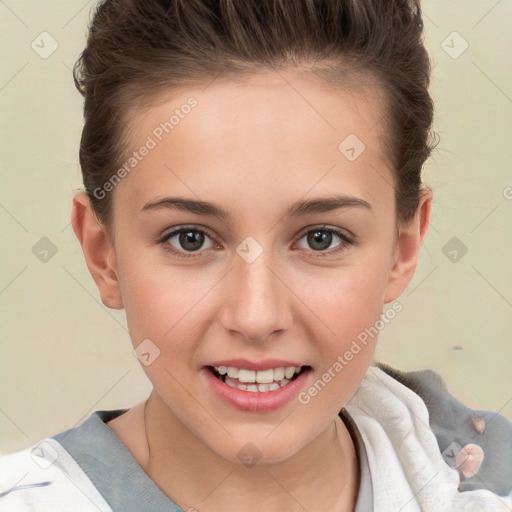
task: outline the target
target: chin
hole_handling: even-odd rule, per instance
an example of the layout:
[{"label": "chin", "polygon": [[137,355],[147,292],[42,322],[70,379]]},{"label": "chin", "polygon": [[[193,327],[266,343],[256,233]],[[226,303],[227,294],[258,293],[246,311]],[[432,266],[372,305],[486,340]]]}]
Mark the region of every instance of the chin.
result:
[{"label": "chin", "polygon": [[268,436],[260,432],[259,435],[249,436],[248,435],[226,440],[221,443],[209,444],[210,448],[223,458],[231,462],[241,464],[247,467],[251,467],[255,465],[281,463],[291,458],[300,451],[305,444],[293,439],[290,435],[275,432]]}]

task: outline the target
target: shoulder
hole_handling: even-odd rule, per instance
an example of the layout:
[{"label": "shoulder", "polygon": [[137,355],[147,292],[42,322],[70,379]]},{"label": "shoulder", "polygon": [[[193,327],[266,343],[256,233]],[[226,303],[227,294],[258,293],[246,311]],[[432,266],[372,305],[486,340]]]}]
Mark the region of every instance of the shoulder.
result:
[{"label": "shoulder", "polygon": [[107,504],[81,468],[59,442],[52,438],[47,438],[18,452],[0,454],[0,489],[1,511],[6,512],[63,512],[71,510],[78,512],[113,512]]},{"label": "shoulder", "polygon": [[421,398],[428,411],[428,423],[436,438],[439,449],[446,463],[458,471],[460,479],[459,491],[487,489],[501,496],[508,496],[512,491],[512,424],[508,419],[496,412],[484,410],[472,410],[449,392],[443,378],[437,373],[429,369],[407,372],[401,371],[386,364],[376,363],[375,365],[398,382],[411,390]]}]

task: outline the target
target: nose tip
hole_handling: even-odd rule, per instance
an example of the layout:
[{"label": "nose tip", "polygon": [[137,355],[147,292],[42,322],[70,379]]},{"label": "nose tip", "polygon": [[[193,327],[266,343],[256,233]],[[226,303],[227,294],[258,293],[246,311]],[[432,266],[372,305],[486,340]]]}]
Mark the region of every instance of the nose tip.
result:
[{"label": "nose tip", "polygon": [[243,336],[244,341],[255,343],[267,341],[272,334],[284,329],[292,315],[286,314],[283,294],[286,294],[286,288],[276,276],[274,270],[268,266],[264,258],[260,256],[255,262],[248,263],[241,259],[236,266],[230,278],[222,315],[224,326],[228,331],[235,332]]}]

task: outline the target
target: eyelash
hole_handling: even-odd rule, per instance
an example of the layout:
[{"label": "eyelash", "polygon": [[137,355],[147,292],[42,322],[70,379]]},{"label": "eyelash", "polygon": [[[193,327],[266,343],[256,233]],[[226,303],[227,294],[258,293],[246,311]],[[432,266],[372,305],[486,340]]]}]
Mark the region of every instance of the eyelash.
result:
[{"label": "eyelash", "polygon": [[[342,242],[338,247],[330,251],[313,251],[315,258],[320,257],[325,257],[335,255],[347,249],[349,246],[356,245],[356,238],[349,238],[346,234],[335,228],[327,228],[324,224],[324,226],[313,227],[302,233],[299,240],[311,232],[320,231],[336,235]],[[185,232],[189,232],[200,233],[207,236],[213,240],[213,237],[203,228],[191,226],[190,227],[184,226],[165,235],[156,242],[162,246],[163,250],[181,258],[192,258],[197,257],[198,251],[189,252],[189,254],[183,251],[175,249],[167,243],[171,238],[178,234]]]}]

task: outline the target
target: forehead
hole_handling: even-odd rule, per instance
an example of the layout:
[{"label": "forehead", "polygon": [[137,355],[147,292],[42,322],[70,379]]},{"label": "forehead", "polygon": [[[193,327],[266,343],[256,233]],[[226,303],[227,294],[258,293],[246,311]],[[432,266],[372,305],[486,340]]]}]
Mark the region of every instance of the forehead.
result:
[{"label": "forehead", "polygon": [[215,193],[218,200],[233,200],[233,195],[239,196],[250,190],[254,193],[265,190],[281,195],[288,191],[294,196],[302,196],[310,190],[330,192],[333,186],[345,185],[353,193],[373,193],[391,180],[386,156],[381,143],[381,121],[384,115],[380,89],[375,85],[353,82],[347,87],[334,87],[294,73],[281,72],[255,76],[242,80],[215,80],[197,87],[167,91],[149,108],[133,115],[128,128],[129,144],[133,151],[148,144],[152,147],[118,188],[129,202],[141,206],[156,195],[179,191],[189,196],[208,197]]}]

